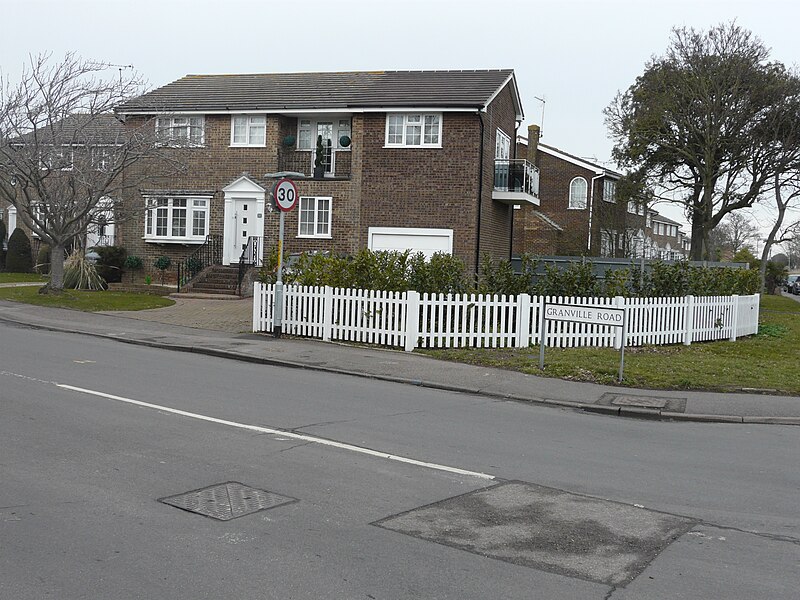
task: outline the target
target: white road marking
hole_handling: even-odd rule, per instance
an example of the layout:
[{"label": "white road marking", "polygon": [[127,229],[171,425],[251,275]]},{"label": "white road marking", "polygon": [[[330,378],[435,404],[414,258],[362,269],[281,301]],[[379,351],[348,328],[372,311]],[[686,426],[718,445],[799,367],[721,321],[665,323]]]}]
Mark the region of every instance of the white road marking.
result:
[{"label": "white road marking", "polygon": [[486,473],[476,472],[391,454],[367,448],[299,433],[236,422],[191,412],[114,395],[98,391],[52,382],[60,388],[166,412],[177,415],[256,432],[270,434],[294,440],[300,440],[385,459],[445,472],[490,480],[494,480],[495,476]]}]

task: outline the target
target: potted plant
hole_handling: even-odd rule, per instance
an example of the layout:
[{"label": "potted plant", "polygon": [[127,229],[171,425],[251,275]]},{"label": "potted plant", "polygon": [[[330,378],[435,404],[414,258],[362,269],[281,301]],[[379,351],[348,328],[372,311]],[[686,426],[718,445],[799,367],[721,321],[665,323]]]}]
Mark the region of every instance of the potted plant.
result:
[{"label": "potted plant", "polygon": [[[323,178],[325,174],[326,159],[327,153],[323,141],[322,135],[318,135],[317,141],[313,177],[316,178]],[[330,141],[328,141],[328,145],[330,145]]]}]

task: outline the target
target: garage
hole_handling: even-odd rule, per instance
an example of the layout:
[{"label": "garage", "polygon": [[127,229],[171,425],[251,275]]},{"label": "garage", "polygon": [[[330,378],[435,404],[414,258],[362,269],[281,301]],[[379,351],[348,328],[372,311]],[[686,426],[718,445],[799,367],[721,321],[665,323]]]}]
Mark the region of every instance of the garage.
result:
[{"label": "garage", "polygon": [[453,229],[407,228],[386,228],[370,227],[368,231],[368,248],[373,251],[401,251],[409,250],[413,253],[422,252],[427,259],[437,252],[452,254],[453,244]]}]

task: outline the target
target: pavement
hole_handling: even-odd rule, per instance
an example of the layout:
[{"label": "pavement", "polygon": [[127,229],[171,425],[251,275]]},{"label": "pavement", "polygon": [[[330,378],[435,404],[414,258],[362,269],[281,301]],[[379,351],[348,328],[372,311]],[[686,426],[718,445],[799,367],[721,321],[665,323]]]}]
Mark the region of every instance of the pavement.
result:
[{"label": "pavement", "polygon": [[775,395],[763,390],[744,390],[734,393],[636,389],[556,379],[497,369],[436,360],[423,354],[287,337],[276,339],[270,335],[250,333],[252,299],[224,300],[179,297],[172,307],[133,312],[90,313],[0,301],[0,321],[23,327],[94,336],[126,343],[201,354],[228,359],[349,375],[551,406],[624,417],[682,421],[800,425],[800,397]]}]

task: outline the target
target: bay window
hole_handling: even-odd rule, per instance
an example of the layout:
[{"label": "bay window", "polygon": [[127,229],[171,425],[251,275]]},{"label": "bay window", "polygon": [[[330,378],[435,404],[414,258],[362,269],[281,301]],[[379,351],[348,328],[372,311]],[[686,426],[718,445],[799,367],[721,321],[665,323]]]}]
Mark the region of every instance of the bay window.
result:
[{"label": "bay window", "polygon": [[203,242],[208,234],[210,197],[159,197],[157,198],[148,198],[145,219],[145,240],[181,243],[196,243]]}]

